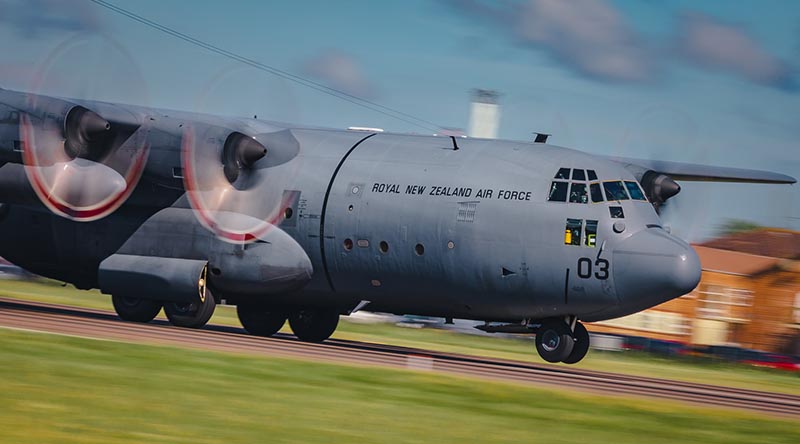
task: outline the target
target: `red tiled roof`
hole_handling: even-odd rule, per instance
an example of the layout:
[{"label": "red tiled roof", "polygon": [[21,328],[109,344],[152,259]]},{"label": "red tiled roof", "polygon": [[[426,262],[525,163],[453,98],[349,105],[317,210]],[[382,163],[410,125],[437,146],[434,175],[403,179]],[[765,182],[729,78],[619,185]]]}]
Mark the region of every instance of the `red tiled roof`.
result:
[{"label": "red tiled roof", "polygon": [[750,276],[769,270],[777,266],[783,260],[779,258],[760,256],[744,253],[711,248],[700,245],[692,245],[699,257],[703,271],[719,272],[739,275]]},{"label": "red tiled roof", "polygon": [[700,244],[701,246],[723,250],[728,250],[773,258],[794,259],[800,258],[800,232],[771,228],[764,228],[730,235]]}]

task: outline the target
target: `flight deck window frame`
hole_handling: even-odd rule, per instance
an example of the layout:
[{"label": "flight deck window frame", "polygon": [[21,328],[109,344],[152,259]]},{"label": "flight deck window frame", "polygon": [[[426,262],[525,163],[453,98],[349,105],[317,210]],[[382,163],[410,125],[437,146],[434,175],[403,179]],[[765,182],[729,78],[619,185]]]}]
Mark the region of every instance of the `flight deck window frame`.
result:
[{"label": "flight deck window frame", "polygon": [[[636,181],[625,180],[623,183],[629,196],[630,196],[631,200],[641,201],[648,202],[645,194],[638,182]],[[641,197],[634,197],[634,191]]]},{"label": "flight deck window frame", "polygon": [[[620,202],[624,201],[631,200],[626,188],[622,180],[605,180],[607,181],[602,181],[604,194],[608,202]],[[618,184],[624,195],[624,199],[618,199],[616,195],[608,190],[607,184]]]},{"label": "flight deck window frame", "polygon": [[[569,195],[569,188],[570,182],[568,181],[553,180],[550,189],[548,193],[548,202],[557,202],[566,203],[568,199]],[[561,197],[562,191],[557,189],[562,186],[563,186],[563,199],[554,199],[554,197]],[[558,195],[553,193],[558,190]]]},{"label": "flight deck window frame", "polygon": [[[585,204],[589,203],[589,190],[585,182],[571,182],[568,195],[568,202],[571,203]],[[582,192],[577,192],[581,194],[575,194],[577,191],[574,191],[576,187],[583,187]],[[574,199],[573,195],[574,194],[575,198]]]}]

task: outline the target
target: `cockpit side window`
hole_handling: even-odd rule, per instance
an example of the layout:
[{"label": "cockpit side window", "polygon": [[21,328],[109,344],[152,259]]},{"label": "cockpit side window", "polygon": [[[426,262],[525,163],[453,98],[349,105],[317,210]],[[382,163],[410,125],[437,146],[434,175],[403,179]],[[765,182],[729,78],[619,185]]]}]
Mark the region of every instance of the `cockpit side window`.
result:
[{"label": "cockpit side window", "polygon": [[586,220],[585,231],[585,245],[591,247],[596,247],[598,220]]},{"label": "cockpit side window", "polygon": [[567,219],[566,224],[564,241],[565,245],[581,245],[581,241],[582,219]]},{"label": "cockpit side window", "polygon": [[624,181],[625,185],[630,195],[633,200],[640,200],[645,201],[647,200],[644,194],[639,186],[637,182],[631,181]]},{"label": "cockpit side window", "polygon": [[588,180],[593,181],[597,180],[598,178],[596,173],[595,170],[593,170],[589,169],[588,171],[587,169]]},{"label": "cockpit side window", "polygon": [[588,196],[586,184],[582,183],[578,183],[572,182],[569,195],[569,202],[574,203],[588,203]]},{"label": "cockpit side window", "polygon": [[629,200],[629,198],[622,181],[608,181],[603,183],[604,188],[607,200],[614,201]]},{"label": "cockpit side window", "polygon": [[604,200],[600,184],[598,183],[591,183],[590,186],[590,190],[591,198],[593,203],[603,202]]},{"label": "cockpit side window", "polygon": [[555,176],[555,179],[562,179],[569,180],[570,178],[570,168],[560,168]]},{"label": "cockpit side window", "polygon": [[582,169],[573,169],[572,178],[572,180],[582,181],[586,181],[585,171]]},{"label": "cockpit side window", "polygon": [[567,196],[568,182],[554,181],[553,180],[549,194],[548,201],[566,202]]}]

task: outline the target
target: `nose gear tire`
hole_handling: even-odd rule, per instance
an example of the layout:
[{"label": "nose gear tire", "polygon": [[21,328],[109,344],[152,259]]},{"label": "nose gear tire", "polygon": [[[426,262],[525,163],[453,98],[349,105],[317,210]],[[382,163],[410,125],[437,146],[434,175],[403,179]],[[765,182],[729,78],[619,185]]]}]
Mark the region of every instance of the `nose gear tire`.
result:
[{"label": "nose gear tire", "polygon": [[567,364],[574,364],[582,360],[588,352],[590,344],[590,339],[589,334],[585,327],[580,323],[577,322],[573,333],[574,343],[571,353],[562,361]]},{"label": "nose gear tire", "polygon": [[569,356],[572,351],[574,345],[574,341],[569,327],[563,320],[557,319],[548,319],[543,322],[537,331],[536,336],[536,348],[539,354],[545,361],[553,363],[561,362]]}]

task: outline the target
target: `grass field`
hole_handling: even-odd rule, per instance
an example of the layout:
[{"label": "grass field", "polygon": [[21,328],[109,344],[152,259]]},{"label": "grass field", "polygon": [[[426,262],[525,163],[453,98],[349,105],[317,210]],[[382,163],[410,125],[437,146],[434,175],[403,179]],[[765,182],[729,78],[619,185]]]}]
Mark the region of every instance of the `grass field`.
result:
[{"label": "grass field", "polygon": [[798,422],[745,413],[692,407],[668,401],[648,401],[566,393],[507,384],[417,372],[326,364],[94,340],[0,329],[0,442],[17,443],[260,443],[469,443],[568,442],[661,443],[688,442],[717,443],[800,443],[800,426]]},{"label": "grass field", "polygon": [[[800,375],[777,370],[753,368],[748,366],[659,357],[636,352],[628,353],[590,351],[589,355],[577,366],[588,369],[631,374],[788,393],[800,395]],[[366,325],[349,322],[344,318],[334,336],[336,338],[399,345],[439,351],[455,352],[483,356],[504,358],[541,363],[530,338],[514,339],[495,337],[481,337],[434,329],[416,329],[402,328],[389,324]],[[0,282],[0,296],[101,309],[112,310],[110,298],[95,291],[79,291],[70,286],[63,287],[52,281],[34,282],[6,280]],[[220,306],[212,319],[215,323],[240,326],[234,308]]]}]

